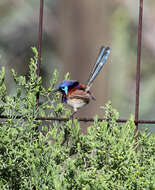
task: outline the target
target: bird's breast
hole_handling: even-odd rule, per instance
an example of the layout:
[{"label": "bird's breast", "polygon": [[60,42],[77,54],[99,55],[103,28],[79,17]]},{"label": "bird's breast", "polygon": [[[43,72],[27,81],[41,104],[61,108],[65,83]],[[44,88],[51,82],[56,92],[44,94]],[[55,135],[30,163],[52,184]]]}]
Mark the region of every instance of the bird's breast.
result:
[{"label": "bird's breast", "polygon": [[86,105],[87,104],[89,103],[87,102],[82,99],[78,99],[74,98],[72,99],[68,98],[67,100],[67,104],[71,106],[71,107],[80,108]]}]

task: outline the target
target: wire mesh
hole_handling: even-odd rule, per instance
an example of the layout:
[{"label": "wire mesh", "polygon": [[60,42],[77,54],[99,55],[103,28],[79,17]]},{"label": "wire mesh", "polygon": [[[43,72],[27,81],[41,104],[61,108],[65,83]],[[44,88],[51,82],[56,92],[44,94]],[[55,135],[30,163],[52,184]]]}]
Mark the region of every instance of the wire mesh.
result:
[{"label": "wire mesh", "polygon": [[[136,90],[135,113],[135,119],[134,121],[136,125],[135,134],[137,133],[138,129],[138,124],[155,124],[155,120],[139,120],[139,107],[140,89],[140,79],[141,61],[141,53],[142,35],[142,29],[143,11],[143,0],[139,0],[139,15],[138,32],[137,51],[137,61],[136,80]],[[37,75],[39,78],[40,74],[41,54],[42,50],[42,42],[43,24],[43,14],[44,4],[44,0],[40,0],[39,22],[38,39],[38,52],[37,71]],[[42,120],[61,121],[68,121],[70,118],[49,117],[39,117],[39,116],[35,119],[38,120]],[[85,118],[78,118],[78,121],[85,122],[92,122],[95,120],[92,118],[87,118],[83,117]],[[117,122],[119,123],[123,123],[127,122],[127,119],[118,119]],[[9,117],[4,115],[0,115],[0,118],[3,119],[8,119]],[[39,92],[37,95],[37,101],[36,103],[38,107],[39,105]],[[22,116],[17,116],[16,119],[18,119],[22,118]],[[100,118],[97,120],[101,121],[105,119],[104,118]]]}]

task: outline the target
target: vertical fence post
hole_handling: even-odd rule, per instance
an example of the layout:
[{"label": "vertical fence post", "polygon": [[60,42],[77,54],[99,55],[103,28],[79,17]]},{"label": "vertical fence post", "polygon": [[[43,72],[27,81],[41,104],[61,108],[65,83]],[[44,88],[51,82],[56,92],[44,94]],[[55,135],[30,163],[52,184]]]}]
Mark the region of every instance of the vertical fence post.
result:
[{"label": "vertical fence post", "polygon": [[135,122],[136,126],[135,131],[135,136],[138,130],[139,113],[139,102],[140,86],[140,73],[141,57],[141,50],[142,34],[142,25],[143,9],[143,0],[139,0],[139,17],[138,32],[138,39],[137,54],[137,64],[136,79],[136,97],[135,112]]},{"label": "vertical fence post", "polygon": [[[38,40],[38,53],[37,68],[37,75],[39,78],[40,74],[40,70],[41,58],[42,42],[42,37],[43,23],[43,10],[44,0],[40,0],[40,5],[39,20],[39,25]],[[39,91],[37,95],[36,99],[37,97],[37,101],[36,103],[38,108],[39,102]]]}]

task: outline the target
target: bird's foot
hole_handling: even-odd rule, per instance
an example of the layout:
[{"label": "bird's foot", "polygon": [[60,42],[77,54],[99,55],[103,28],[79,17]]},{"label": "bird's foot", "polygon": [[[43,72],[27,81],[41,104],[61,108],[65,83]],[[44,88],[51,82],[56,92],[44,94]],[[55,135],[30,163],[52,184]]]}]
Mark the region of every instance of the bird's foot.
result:
[{"label": "bird's foot", "polygon": [[73,113],[70,117],[71,120],[75,119],[76,117],[75,118],[76,111],[74,112]]}]

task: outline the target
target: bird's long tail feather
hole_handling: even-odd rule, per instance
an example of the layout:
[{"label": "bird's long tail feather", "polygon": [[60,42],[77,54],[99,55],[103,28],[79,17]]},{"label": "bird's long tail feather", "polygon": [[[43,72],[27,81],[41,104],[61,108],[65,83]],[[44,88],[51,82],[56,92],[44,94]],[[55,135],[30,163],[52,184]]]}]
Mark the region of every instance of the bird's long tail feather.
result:
[{"label": "bird's long tail feather", "polygon": [[108,47],[104,48],[106,47],[102,46],[98,55],[97,58],[96,62],[93,68],[89,78],[88,82],[86,86],[86,91],[89,91],[90,88],[92,83],[96,77],[99,73],[103,66],[106,61],[107,60],[110,53],[110,48]]}]

